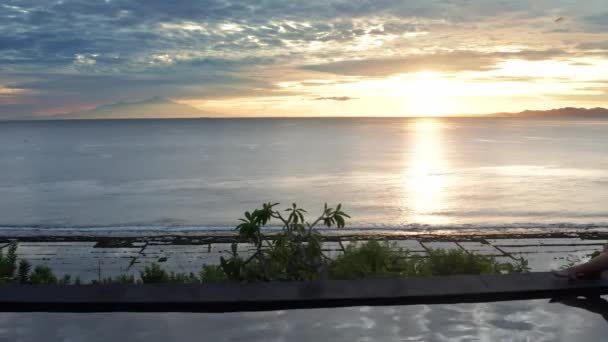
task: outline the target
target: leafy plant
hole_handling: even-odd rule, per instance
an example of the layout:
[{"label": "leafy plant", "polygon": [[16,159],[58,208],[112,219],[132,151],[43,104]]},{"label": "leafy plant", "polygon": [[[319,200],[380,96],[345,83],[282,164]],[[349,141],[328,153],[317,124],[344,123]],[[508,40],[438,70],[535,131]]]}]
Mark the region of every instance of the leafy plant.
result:
[{"label": "leafy plant", "polygon": [[[137,281],[133,275],[130,275],[122,274],[116,277],[112,277],[102,278],[97,280],[93,280],[92,284],[136,284],[140,282],[138,281]],[[74,283],[75,285],[79,285],[81,280],[77,278]]]},{"label": "leafy plant", "polygon": [[17,266],[17,257],[16,253],[17,247],[17,243],[13,242],[8,246],[8,250],[5,256],[1,248],[0,251],[0,283],[9,282],[13,281],[15,273]]},{"label": "leafy plant", "polygon": [[505,263],[501,263],[499,267],[502,274],[503,273],[522,273],[529,272],[531,269],[527,260],[522,257],[521,257],[515,260],[515,262]]},{"label": "leafy plant", "polygon": [[[59,281],[48,266],[39,265],[31,272],[31,264],[26,260],[22,259],[17,264],[17,253],[16,253],[18,246],[16,242],[11,242],[5,255],[0,248],[0,283],[10,283],[17,282],[23,284],[54,284]],[[62,278],[62,283],[69,284],[70,280],[69,276]]]},{"label": "leafy plant", "polygon": [[[239,233],[239,238],[243,241],[250,243],[254,246],[254,254],[245,260],[237,254],[237,244],[232,245],[230,258],[221,258],[220,265],[229,280],[236,281],[304,280],[318,279],[326,264],[327,257],[323,255],[321,247],[321,235],[315,228],[317,224],[322,223],[329,227],[334,225],[342,229],[345,225],[345,218],[351,217],[341,210],[341,204],[334,209],[329,207],[325,204],[322,214],[310,223],[305,218],[307,211],[293,203],[291,207],[285,209],[283,213],[275,208],[279,204],[269,202],[251,212],[245,212],[244,217],[240,219],[241,223],[235,228]],[[269,238],[263,234],[262,229],[274,219],[279,221],[282,227],[280,232]]]},{"label": "leafy plant", "polygon": [[65,274],[62,278],[58,279],[57,283],[61,285],[70,285],[72,283],[71,276],[67,274]]},{"label": "leafy plant", "polygon": [[200,279],[193,273],[178,273],[172,272],[169,274],[169,278],[168,283],[181,284],[200,284]]},{"label": "leafy plant", "polygon": [[27,260],[23,259],[21,259],[18,268],[18,279],[19,283],[24,284],[28,283],[30,278],[29,274],[31,269],[31,265]]},{"label": "leafy plant", "polygon": [[157,263],[153,263],[149,266],[146,266],[142,272],[139,273],[143,283],[165,283],[169,282],[169,274],[164,270]]},{"label": "leafy plant", "polygon": [[452,249],[437,249],[429,250],[426,256],[411,255],[407,250],[398,249],[395,243],[372,241],[361,244],[350,244],[346,249],[343,255],[339,256],[331,265],[331,276],[338,279],[350,279],[375,277],[452,275],[457,274],[479,274],[525,272],[529,271],[527,261],[522,259],[512,262],[499,262],[494,257],[480,255],[462,250]]},{"label": "leafy plant", "polygon": [[199,276],[201,283],[224,283],[227,279],[226,273],[222,270],[221,266],[217,265],[203,265],[201,270]]},{"label": "leafy plant", "polygon": [[501,263],[495,260],[493,257],[480,255],[468,252],[461,249],[435,249],[428,251],[428,256],[425,258],[420,258],[417,267],[417,274],[426,276],[435,275],[472,274],[486,274],[506,272],[513,272],[519,268],[515,265],[510,263]]},{"label": "leafy plant", "polygon": [[43,265],[37,265],[29,277],[31,284],[39,285],[43,285],[56,284],[58,281],[57,277],[53,273],[50,267]]},{"label": "leafy plant", "polygon": [[411,256],[408,251],[397,248],[395,243],[387,242],[370,241],[362,244],[350,243],[346,248],[343,254],[337,257],[330,265],[330,273],[332,278],[341,279],[351,279],[373,277],[380,277],[401,276],[415,273],[410,269],[415,265],[407,259]]}]

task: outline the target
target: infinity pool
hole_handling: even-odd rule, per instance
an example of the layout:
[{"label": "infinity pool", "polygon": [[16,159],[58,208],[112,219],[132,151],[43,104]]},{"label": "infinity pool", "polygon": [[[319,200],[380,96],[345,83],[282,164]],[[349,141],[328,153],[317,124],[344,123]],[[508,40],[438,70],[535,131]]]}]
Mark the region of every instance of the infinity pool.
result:
[{"label": "infinity pool", "polygon": [[0,315],[0,341],[144,341],[148,342],[161,341],[355,341],[561,341],[594,342],[606,340],[608,333],[608,323],[603,316],[584,309],[571,307],[560,303],[550,303],[545,300],[492,303],[448,305],[426,305],[391,307],[365,307],[330,309],[300,310],[251,313],[211,314],[179,314],[175,313],[157,314],[124,313],[110,314],[78,314],[12,313]]}]

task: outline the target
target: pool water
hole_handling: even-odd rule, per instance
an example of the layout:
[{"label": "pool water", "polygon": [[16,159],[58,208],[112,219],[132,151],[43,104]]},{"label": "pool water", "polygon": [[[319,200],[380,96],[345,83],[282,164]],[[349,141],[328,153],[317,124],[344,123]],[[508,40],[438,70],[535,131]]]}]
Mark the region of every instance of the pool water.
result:
[{"label": "pool water", "polygon": [[202,314],[166,313],[162,314],[122,313],[84,314],[14,313],[0,314],[0,341],[144,341],[148,342],[161,341],[347,341],[584,341],[604,341],[608,335],[608,322],[599,314],[558,303],[550,303],[546,300],[491,303],[444,305],[427,305],[301,310],[250,313]]}]

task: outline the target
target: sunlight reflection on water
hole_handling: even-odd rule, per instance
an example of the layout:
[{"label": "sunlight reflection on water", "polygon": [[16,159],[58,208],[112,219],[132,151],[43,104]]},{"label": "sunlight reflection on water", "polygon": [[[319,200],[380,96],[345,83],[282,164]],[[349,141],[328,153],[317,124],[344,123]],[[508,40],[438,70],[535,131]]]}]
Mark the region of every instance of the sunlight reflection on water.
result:
[{"label": "sunlight reflection on water", "polygon": [[[432,214],[441,212],[445,207],[445,191],[447,179],[444,174],[449,168],[443,154],[442,126],[438,119],[426,118],[407,123],[414,126],[413,132],[408,137],[407,144],[411,147],[409,155],[405,156],[403,175],[406,184],[402,192],[402,202],[407,202],[412,211],[408,216],[418,222],[426,222],[430,224],[442,224],[447,222],[447,218]],[[403,221],[409,219],[404,216]]]}]

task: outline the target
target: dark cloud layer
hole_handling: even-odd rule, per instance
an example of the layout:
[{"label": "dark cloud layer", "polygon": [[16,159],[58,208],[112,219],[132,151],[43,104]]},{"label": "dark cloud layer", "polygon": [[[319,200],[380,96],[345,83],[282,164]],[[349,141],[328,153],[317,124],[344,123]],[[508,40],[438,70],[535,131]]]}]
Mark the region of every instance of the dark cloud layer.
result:
[{"label": "dark cloud layer", "polygon": [[342,102],[343,101],[348,101],[356,99],[351,97],[345,96],[332,96],[328,97],[319,97],[314,99],[317,100],[323,101],[326,100],[334,101],[338,101]]}]

